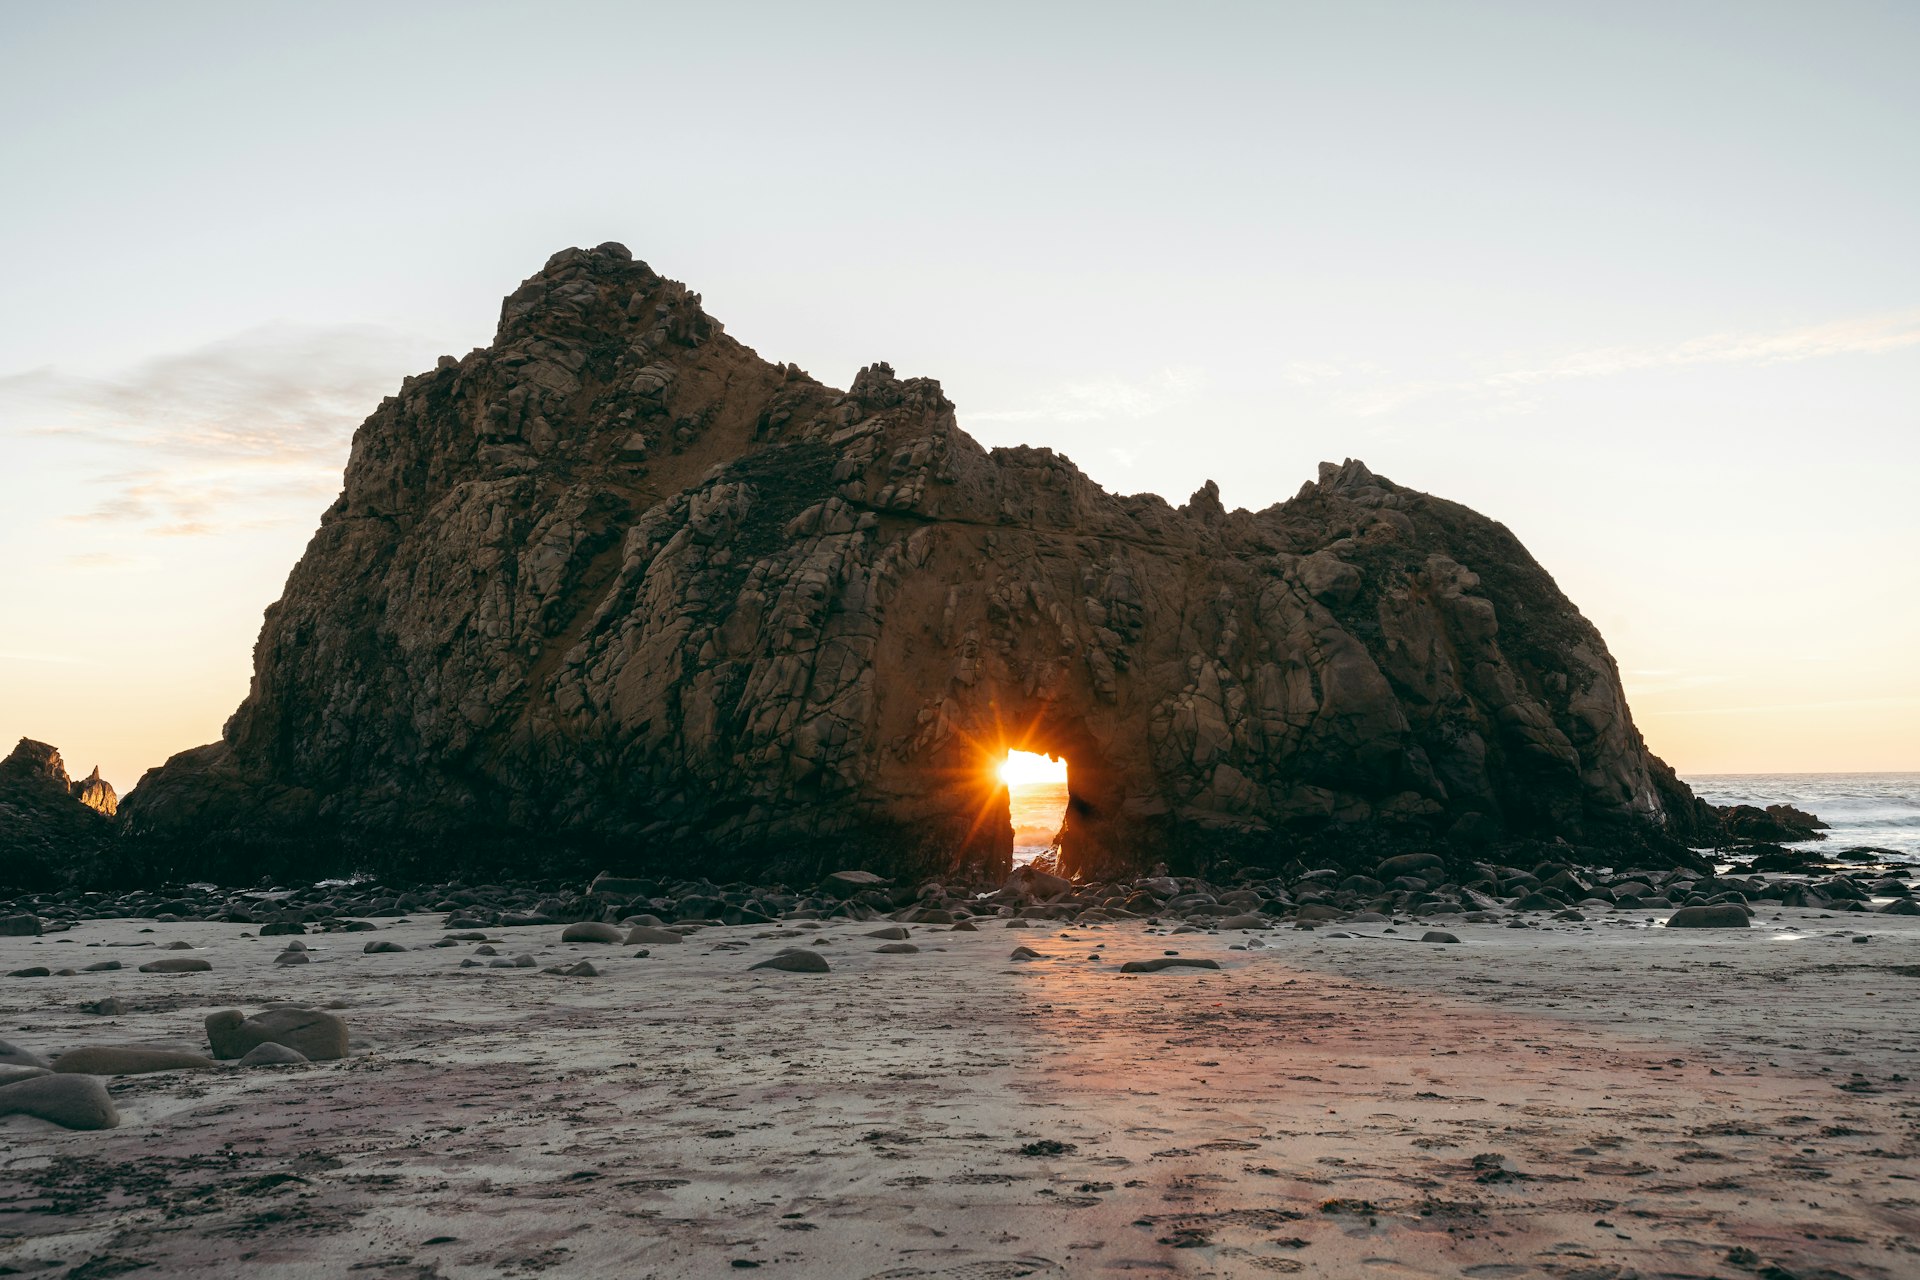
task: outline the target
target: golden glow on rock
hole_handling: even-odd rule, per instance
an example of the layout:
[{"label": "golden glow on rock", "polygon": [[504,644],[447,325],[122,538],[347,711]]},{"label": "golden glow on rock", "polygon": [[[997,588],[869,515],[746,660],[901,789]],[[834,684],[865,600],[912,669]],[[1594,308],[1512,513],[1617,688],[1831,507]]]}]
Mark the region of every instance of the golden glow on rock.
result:
[{"label": "golden glow on rock", "polygon": [[1001,783],[1009,788],[1042,785],[1059,785],[1067,782],[1067,765],[1065,760],[1027,751],[1009,750],[1004,761],[998,768],[998,776]]}]

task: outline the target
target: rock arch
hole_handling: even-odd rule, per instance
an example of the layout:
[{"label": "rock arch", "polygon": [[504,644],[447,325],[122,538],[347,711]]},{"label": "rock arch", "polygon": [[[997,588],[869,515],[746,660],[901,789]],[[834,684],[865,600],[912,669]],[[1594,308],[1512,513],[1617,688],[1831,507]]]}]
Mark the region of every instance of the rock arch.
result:
[{"label": "rock arch", "polygon": [[1645,844],[1688,832],[1698,805],[1639,738],[1602,639],[1505,528],[1462,507],[1388,483],[1356,461],[1328,465],[1292,499],[1260,512],[1225,511],[1211,482],[1178,509],[1155,495],[1113,496],[1046,448],[983,449],[962,431],[938,383],[873,364],[843,394],[734,342],[683,287],[609,245],[560,253],[505,301],[495,344],[408,381],[357,430],[343,488],[262,627],[252,689],[218,743],[173,757],[126,798],[127,829],[144,839],[247,850],[358,840],[364,849],[461,848],[491,838],[582,848],[621,864],[797,876],[851,864],[904,873],[1004,873],[1010,848],[979,825],[981,754],[1011,731],[1069,758],[1080,797],[1065,850],[1069,870],[1084,875],[1273,858],[1330,833],[1405,842],[1545,838]]}]

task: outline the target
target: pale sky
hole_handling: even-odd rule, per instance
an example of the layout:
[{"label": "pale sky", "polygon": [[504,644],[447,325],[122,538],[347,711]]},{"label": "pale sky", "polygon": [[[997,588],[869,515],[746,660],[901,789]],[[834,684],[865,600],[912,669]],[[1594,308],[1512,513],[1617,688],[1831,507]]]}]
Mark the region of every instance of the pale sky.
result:
[{"label": "pale sky", "polygon": [[1920,770],[1920,5],[1905,2],[1129,4],[38,4],[0,0],[0,253],[0,738],[43,738],[124,790],[168,754],[212,740],[245,692],[259,621],[338,487],[351,430],[403,377],[489,341],[502,297],[557,249],[612,239],[696,290],[736,338],[838,386],[873,359],[940,380],[982,443],[1052,445],[1109,488],[1184,498],[1211,477],[1229,504],[1259,508],[1293,494],[1321,460],[1357,456],[1391,479],[1465,503],[1509,525],[1608,639],[1649,744],[1683,771]]}]

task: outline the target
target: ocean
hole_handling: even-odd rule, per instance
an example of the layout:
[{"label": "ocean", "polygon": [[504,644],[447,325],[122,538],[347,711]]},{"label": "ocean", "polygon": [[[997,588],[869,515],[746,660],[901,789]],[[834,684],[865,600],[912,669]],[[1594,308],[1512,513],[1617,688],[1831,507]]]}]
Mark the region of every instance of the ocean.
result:
[{"label": "ocean", "polygon": [[[1920,773],[1837,773],[1833,774],[1730,774],[1689,776],[1684,779],[1702,798],[1719,805],[1787,803],[1816,815],[1831,826],[1821,847],[1836,850],[1857,846],[1871,846],[1893,851],[1900,859],[1920,865]],[[1063,816],[1067,795],[1064,783],[1013,788],[1011,794],[1016,864],[1023,864],[1047,850]]]},{"label": "ocean", "polygon": [[1867,845],[1892,851],[1900,860],[1920,864],[1920,773],[1838,773],[1830,774],[1729,774],[1688,776],[1683,779],[1700,797],[1718,805],[1786,803],[1812,813],[1830,825],[1825,840],[1815,847],[1835,850]]}]

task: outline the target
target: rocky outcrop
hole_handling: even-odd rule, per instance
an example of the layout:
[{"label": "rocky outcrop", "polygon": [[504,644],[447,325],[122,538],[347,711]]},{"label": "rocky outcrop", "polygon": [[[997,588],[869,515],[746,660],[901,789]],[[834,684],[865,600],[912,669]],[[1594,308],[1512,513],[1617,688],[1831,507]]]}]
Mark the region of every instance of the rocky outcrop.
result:
[{"label": "rocky outcrop", "polygon": [[40,889],[60,882],[72,868],[96,856],[112,837],[117,798],[112,787],[100,778],[97,767],[89,778],[76,782],[70,778],[57,748],[24,737],[0,764],[0,889]]},{"label": "rocky outcrop", "polygon": [[560,253],[505,301],[495,344],[406,381],[356,432],[343,488],[263,625],[251,690],[221,738],[150,771],[122,808],[129,829],[155,848],[172,839],[187,860],[225,848],[237,871],[273,850],[352,847],[363,856],[472,858],[504,844],[621,867],[810,875],[839,867],[1002,876],[1011,852],[1007,802],[990,769],[1008,746],[1065,755],[1071,794],[1059,865],[1075,875],[1276,861],[1316,842],[1480,847],[1531,841],[1662,850],[1705,829],[1713,817],[1643,745],[1604,642],[1506,528],[1461,506],[1395,485],[1356,461],[1327,465],[1290,500],[1259,512],[1226,510],[1211,482],[1178,508],[1153,495],[1114,496],[1046,448],[984,449],[964,433],[938,383],[872,364],[841,393],[730,338],[687,289],[608,245]]}]

